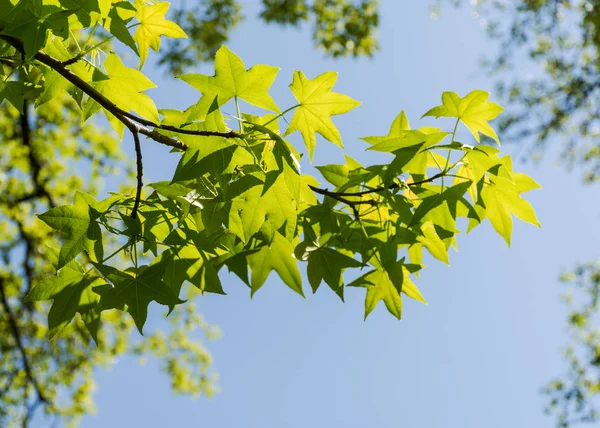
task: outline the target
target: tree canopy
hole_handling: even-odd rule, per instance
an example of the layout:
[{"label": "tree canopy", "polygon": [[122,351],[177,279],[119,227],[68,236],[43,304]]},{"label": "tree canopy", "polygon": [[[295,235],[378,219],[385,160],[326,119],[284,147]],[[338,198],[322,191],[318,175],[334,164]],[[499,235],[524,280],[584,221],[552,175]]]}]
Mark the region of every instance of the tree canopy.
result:
[{"label": "tree canopy", "polygon": [[[347,287],[365,288],[364,318],[382,301],[393,317],[402,318],[403,296],[426,302],[414,280],[424,267],[424,252],[447,264],[449,248],[457,245],[458,226],[469,231],[487,219],[509,245],[513,216],[539,226],[535,212],[521,195],[540,186],[528,176],[514,171],[511,158],[500,153],[498,136],[489,123],[503,111],[485,92],[477,89],[463,96],[444,91],[441,105],[428,110],[423,116],[449,119],[442,128],[428,126],[412,129],[401,111],[388,130],[377,130],[363,139],[366,148],[387,157],[382,164],[364,165],[346,155],[346,163],[317,166],[320,178],[301,173],[306,162],[320,161],[317,146],[329,142],[343,148],[342,137],[331,116],[356,114],[359,102],[334,90],[337,74],[329,71],[313,77],[296,70],[288,81],[296,104],[282,107],[268,93],[280,70],[271,65],[247,65],[224,45],[215,52],[215,75],[185,74],[175,76],[198,91],[198,102],[185,109],[159,108],[145,92],[156,85],[142,72],[151,50],[161,53],[161,40],[188,38],[185,28],[166,17],[170,3],[46,0],[0,1],[0,52],[3,80],[0,89],[10,147],[3,164],[5,196],[2,202],[3,227],[11,228],[0,276],[3,339],[4,407],[21,403],[0,417],[24,423],[40,403],[48,414],[76,416],[88,410],[91,368],[121,352],[131,321],[142,334],[151,302],[164,305],[175,322],[168,345],[164,336],[155,333],[135,349],[165,357],[175,388],[185,393],[211,392],[210,381],[204,372],[209,359],[198,343],[188,341],[184,331],[202,324],[191,301],[196,293],[226,294],[219,275],[226,268],[247,285],[252,296],[273,272],[294,292],[305,295],[300,267],[305,266],[310,289],[315,293],[323,283],[343,300]],[[166,146],[180,159],[170,181],[144,183],[143,147],[154,143]],[[125,176],[122,190],[114,188],[108,197],[99,198],[96,186],[86,187],[64,157],[84,161],[90,177],[100,177],[116,166],[129,165],[134,176]],[[94,117],[102,113],[114,131],[114,139],[99,133]],[[135,160],[119,159],[118,145],[125,140],[135,146]],[[461,123],[472,132],[473,141],[458,142],[455,135]],[[26,253],[22,268],[14,268],[15,247],[24,244]],[[39,378],[33,366],[51,366],[61,370]],[[61,407],[61,387],[72,391],[67,407]],[[313,12],[321,9],[346,2],[315,2]],[[88,336],[99,350],[90,359]],[[278,14],[264,14],[265,19],[279,22]],[[136,61],[125,61],[123,53],[135,54]],[[47,325],[39,319],[48,307]],[[33,339],[41,351],[29,347]],[[77,130],[67,129],[82,120]]]}]

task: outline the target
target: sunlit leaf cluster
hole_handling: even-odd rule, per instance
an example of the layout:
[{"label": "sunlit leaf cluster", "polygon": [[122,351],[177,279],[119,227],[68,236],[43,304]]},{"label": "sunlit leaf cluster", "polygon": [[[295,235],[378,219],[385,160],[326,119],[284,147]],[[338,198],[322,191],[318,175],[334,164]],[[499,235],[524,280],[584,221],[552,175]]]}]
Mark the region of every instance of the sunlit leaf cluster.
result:
[{"label": "sunlit leaf cluster", "polygon": [[[274,271],[294,292],[304,295],[300,266],[306,264],[310,286],[314,292],[324,283],[343,299],[346,286],[366,288],[365,317],[382,299],[390,312],[399,319],[402,313],[402,295],[425,301],[412,279],[423,267],[424,251],[447,264],[449,247],[456,246],[457,221],[464,217],[469,231],[487,218],[499,234],[510,244],[513,216],[538,225],[533,209],[521,195],[538,186],[533,180],[512,170],[512,161],[492,145],[469,145],[456,141],[457,126],[462,122],[479,142],[481,134],[499,141],[489,122],[503,110],[482,91],[475,91],[462,98],[453,92],[443,93],[442,104],[424,115],[455,118],[453,131],[427,127],[412,130],[403,112],[394,122],[388,135],[365,138],[368,149],[389,154],[388,163],[365,166],[346,156],[346,164],[330,164],[317,167],[331,187],[321,187],[317,178],[302,173],[300,150],[284,138],[298,131],[311,161],[318,159],[317,135],[342,148],[342,137],[331,117],[351,111],[360,103],[333,90],[337,74],[330,71],[312,78],[297,70],[289,87],[298,104],[282,110],[268,92],[280,69],[266,65],[247,66],[225,46],[216,53],[214,76],[190,73],[178,77],[198,91],[199,101],[184,111],[159,110],[145,91],[155,85],[137,69],[126,66],[116,53],[98,54],[97,44],[74,53],[69,35],[45,24],[54,15],[64,16],[67,24],[114,34],[116,19],[121,19],[125,29],[117,38],[139,56],[137,67],[141,70],[150,49],[159,50],[161,37],[186,37],[179,27],[164,17],[169,4],[121,3],[68,8],[47,5],[38,10],[24,5],[9,10],[4,31],[6,49],[24,57],[23,67],[31,71],[40,67],[45,78],[21,91],[24,100],[59,87],[73,96],[85,119],[102,110],[121,137],[127,128],[136,142],[138,189],[130,194],[115,194],[101,201],[77,191],[72,204],[57,206],[38,217],[61,235],[63,244],[57,254],[57,274],[37,284],[26,299],[54,301],[49,317],[51,335],[61,330],[79,312],[91,336],[96,338],[103,311],[114,309],[128,311],[141,333],[152,301],[172,308],[185,302],[179,294],[186,281],[205,293],[225,293],[218,273],[225,268],[237,275],[254,294]],[[183,153],[170,181],[149,184],[142,196],[142,158],[139,133]],[[11,18],[15,14],[36,17],[41,24],[24,39]],[[122,252],[130,254],[131,266],[124,270],[110,264],[113,257]],[[242,112],[242,101],[265,111],[260,117]],[[222,109],[232,103],[238,112],[231,122],[225,120]],[[104,243],[110,235],[123,245],[106,252]],[[85,267],[78,261],[80,254],[91,262]],[[292,116],[287,126],[281,121],[285,114]],[[22,83],[7,76],[7,83]],[[344,281],[344,273],[355,280]]]}]

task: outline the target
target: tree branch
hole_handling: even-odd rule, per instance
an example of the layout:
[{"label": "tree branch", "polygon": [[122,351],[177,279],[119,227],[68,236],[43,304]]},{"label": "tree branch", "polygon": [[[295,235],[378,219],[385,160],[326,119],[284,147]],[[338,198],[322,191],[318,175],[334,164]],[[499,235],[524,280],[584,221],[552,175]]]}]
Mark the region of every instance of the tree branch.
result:
[{"label": "tree branch", "polygon": [[[33,58],[53,69],[99,104],[131,130],[136,144],[136,151],[138,170],[138,189],[132,215],[135,219],[141,193],[142,170],[141,159],[141,148],[139,151],[139,133],[143,134],[159,143],[185,151],[188,147],[184,143],[160,133],[155,130],[159,129],[176,133],[201,136],[219,136],[225,138],[241,138],[242,135],[233,131],[226,132],[189,130],[168,125],[163,125],[141,118],[121,109],[110,100],[97,91],[94,87],[66,68],[64,63],[50,56],[40,50]],[[357,215],[356,205],[376,205],[377,201],[371,200],[352,201],[345,197],[359,197],[370,194],[398,188],[399,184],[393,183],[386,187],[381,187],[360,192],[334,192],[309,185],[314,192],[337,200],[350,206]],[[22,42],[11,36],[0,36],[0,38],[6,41],[18,50],[23,51]],[[409,187],[427,183],[444,176],[447,171],[443,171],[425,180],[405,184]],[[151,127],[155,129],[149,129],[145,127]]]},{"label": "tree branch", "polygon": [[143,188],[143,167],[141,146],[139,138],[139,133],[137,128],[131,128],[130,130],[133,136],[134,141],[135,145],[136,158],[137,176],[137,186],[135,200],[133,208],[131,214],[131,218],[136,219],[138,210],[140,204],[142,188]]},{"label": "tree branch", "polygon": [[[157,124],[149,120],[141,118],[122,109],[95,89],[94,87],[66,68],[62,62],[39,50],[33,58],[54,70],[78,88],[108,111],[129,128],[133,125],[143,125],[138,129],[140,133],[162,144],[183,150],[187,150],[187,146],[182,142],[159,133],[154,129],[159,129],[181,134],[200,136],[214,136],[226,138],[238,138],[242,136],[234,131],[223,132],[202,130],[191,130],[168,125]],[[12,36],[0,35],[0,39],[4,40],[20,52],[23,52],[23,45],[20,40]],[[144,127],[156,128],[150,129]]]},{"label": "tree branch", "polygon": [[40,401],[45,403],[49,403],[33,374],[25,348],[22,342],[19,327],[13,314],[6,297],[5,290],[4,278],[0,277],[0,303],[3,307],[7,315],[9,325],[17,346],[21,355],[24,370],[27,377],[33,386]]},{"label": "tree branch", "polygon": [[[344,203],[351,205],[369,204],[374,205],[373,201],[352,201],[345,198],[348,197],[360,197],[371,194],[380,193],[386,190],[392,190],[400,187],[399,183],[393,183],[388,186],[383,186],[376,188],[358,192],[335,192],[309,185],[310,188],[316,193],[330,197]],[[412,187],[432,182],[446,175],[447,171],[443,171],[432,176],[426,179],[415,182],[405,183],[407,187]]]}]

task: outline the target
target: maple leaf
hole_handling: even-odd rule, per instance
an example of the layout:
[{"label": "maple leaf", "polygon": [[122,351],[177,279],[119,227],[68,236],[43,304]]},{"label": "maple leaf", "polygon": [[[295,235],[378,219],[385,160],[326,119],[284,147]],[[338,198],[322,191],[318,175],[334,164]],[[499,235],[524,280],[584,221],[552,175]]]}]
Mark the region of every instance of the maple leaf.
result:
[{"label": "maple leaf", "polygon": [[308,150],[311,162],[316,143],[316,132],[329,141],[343,148],[340,133],[331,120],[331,116],[346,113],[361,104],[348,96],[331,91],[337,80],[337,72],[326,72],[311,80],[306,78],[303,72],[296,70],[290,87],[299,105],[296,109],[293,117],[284,135],[288,135],[299,129],[301,133],[305,144]]},{"label": "maple leaf", "polygon": [[385,136],[372,136],[360,138],[364,141],[370,144],[375,145],[391,139],[401,138],[405,135],[406,131],[411,130],[410,125],[405,113],[403,109],[398,116],[394,120],[390,128],[389,133]]},{"label": "maple leaf", "polygon": [[505,240],[509,246],[511,242],[512,226],[512,214],[524,221],[539,227],[541,226],[530,203],[521,197],[518,185],[503,177],[493,177],[491,185],[486,186],[480,194],[486,207],[486,215],[494,228]]},{"label": "maple leaf", "polygon": [[163,263],[139,267],[136,272],[123,272],[113,267],[97,263],[92,263],[96,268],[112,285],[102,285],[93,289],[101,295],[101,309],[123,309],[125,304],[127,311],[132,317],[140,333],[143,334],[142,329],[147,318],[148,306],[152,301],[165,305],[175,305],[185,302],[178,298],[174,291],[162,279],[166,267]]},{"label": "maple leaf", "polygon": [[271,246],[264,246],[258,251],[251,254],[247,257],[249,267],[251,268],[251,290],[252,295],[264,284],[272,270],[275,270],[286,285],[299,294],[303,296],[301,275],[295,258],[293,257],[294,245],[290,242],[278,232],[275,232]]},{"label": "maple leaf", "polygon": [[[238,236],[243,242],[247,242],[252,236],[262,228],[268,227],[272,230],[279,230],[287,237],[293,237],[296,228],[297,218],[297,204],[285,183],[284,177],[279,175],[266,192],[263,182],[252,176],[247,176],[233,184],[230,190],[230,194],[235,194],[232,201],[229,217],[229,230]],[[242,192],[235,190],[241,185],[245,186]]]},{"label": "maple leaf", "polygon": [[39,218],[51,227],[59,232],[64,240],[58,258],[57,265],[57,269],[61,268],[76,257],[82,251],[86,250],[92,259],[97,260],[102,258],[102,248],[101,231],[96,221],[96,215],[85,200],[81,193],[77,193],[74,199],[74,204],[55,207],[44,213],[39,215]]},{"label": "maple leaf", "polygon": [[487,101],[489,97],[489,93],[481,90],[476,90],[471,92],[462,98],[454,92],[444,92],[442,96],[442,105],[433,108],[423,115],[423,117],[429,116],[440,117],[454,117],[460,119],[467,127],[471,132],[476,140],[480,141],[479,133],[483,134],[492,138],[499,144],[498,136],[488,122],[496,118],[504,109],[499,105],[495,103]]},{"label": "maple leaf", "polygon": [[173,289],[177,291],[180,290],[182,283],[187,280],[203,292],[221,294],[225,294],[217,272],[209,260],[207,255],[195,245],[187,245],[179,248],[166,262],[166,268],[163,280]]},{"label": "maple leaf", "polygon": [[353,268],[362,266],[363,264],[349,256],[330,248],[324,247],[319,247],[308,252],[307,259],[308,263],[307,272],[308,279],[313,291],[316,292],[323,280],[343,301],[343,296],[344,284],[342,274],[346,268]]},{"label": "maple leaf", "polygon": [[382,299],[389,312],[397,318],[401,320],[402,310],[402,298],[400,293],[404,293],[411,298],[427,304],[417,287],[409,278],[410,272],[404,264],[404,259],[388,266],[384,269],[375,269],[362,276],[349,285],[354,286],[361,286],[367,288],[367,294],[365,300],[365,319],[375,308]]},{"label": "maple leaf", "polygon": [[419,241],[428,249],[431,254],[439,260],[447,264],[449,264],[447,249],[447,247],[439,236],[432,221],[425,221],[421,226],[421,230],[423,235],[419,237]]},{"label": "maple leaf", "polygon": [[278,67],[263,65],[256,65],[247,70],[242,60],[224,45],[216,52],[215,63],[215,76],[210,76],[199,74],[187,74],[178,77],[202,93],[202,97],[194,108],[189,120],[202,119],[208,112],[216,97],[218,105],[222,106],[235,97],[239,97],[250,104],[271,111],[280,112],[279,108],[268,92],[279,71]]},{"label": "maple leaf", "polygon": [[[48,314],[49,339],[51,339],[70,323],[76,313],[80,314],[85,325],[93,339],[97,342],[97,335],[100,319],[100,313],[98,305],[101,296],[93,292],[93,287],[103,283],[99,277],[92,275],[86,275],[81,265],[75,261],[70,261],[55,275],[49,276],[34,286],[24,299],[25,302],[53,299],[53,303]],[[47,253],[53,265],[57,266],[59,253],[55,248],[47,247]]]},{"label": "maple leaf", "polygon": [[[93,81],[93,85],[102,95],[111,100],[120,108],[126,111],[134,111],[143,117],[156,123],[160,122],[158,114],[158,111],[153,100],[147,95],[143,91],[157,86],[143,74],[137,70],[125,66],[117,54],[111,53],[107,57],[104,63],[106,75],[98,70],[94,70]],[[105,111],[107,118],[119,133],[122,136],[124,124],[107,111]],[[89,117],[92,113],[100,108],[96,101],[90,99],[86,107],[86,116]]]},{"label": "maple leaf", "polygon": [[147,57],[148,49],[152,48],[155,52],[159,50],[161,41],[160,36],[163,35],[172,38],[187,38],[185,32],[175,23],[166,19],[165,16],[170,6],[170,2],[161,2],[151,5],[147,5],[142,1],[136,1],[135,4],[137,10],[135,15],[139,22],[139,26],[133,36],[138,45],[140,60],[140,68],[142,67]]}]

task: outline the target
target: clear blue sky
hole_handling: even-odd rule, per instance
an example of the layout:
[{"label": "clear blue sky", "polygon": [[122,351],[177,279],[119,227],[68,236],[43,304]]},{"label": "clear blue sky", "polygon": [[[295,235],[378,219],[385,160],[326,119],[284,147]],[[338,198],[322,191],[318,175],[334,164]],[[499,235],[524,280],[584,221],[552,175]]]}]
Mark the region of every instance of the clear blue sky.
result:
[{"label": "clear blue sky", "polygon": [[[205,296],[199,304],[208,321],[219,325],[225,334],[221,340],[208,344],[220,376],[220,392],[214,398],[193,400],[171,393],[168,380],[153,361],[141,368],[133,358],[122,358],[111,371],[97,371],[97,415],[83,418],[83,428],[109,427],[312,428],[398,427],[461,428],[552,427],[552,420],[543,415],[540,388],[563,368],[558,348],[564,343],[564,310],[560,302],[560,270],[596,256],[600,232],[597,222],[600,212],[594,188],[584,188],[577,173],[570,175],[553,164],[556,158],[549,154],[540,166],[517,165],[544,186],[530,195],[544,229],[515,222],[513,246],[509,249],[488,223],[467,236],[459,237],[459,253],[452,253],[450,268],[432,260],[418,283],[430,306],[405,299],[404,319],[399,323],[381,306],[363,323],[363,290],[349,290],[345,305],[326,288],[303,301],[273,275],[252,301],[246,287],[232,276],[222,275],[228,296]],[[285,30],[255,22],[259,0],[244,1],[246,20],[233,35],[229,46],[249,65],[263,63],[281,66],[280,78],[271,92],[282,107],[291,100],[287,87],[294,69],[301,69],[310,77],[331,69],[340,73],[337,89],[365,103],[355,112],[337,120],[347,151],[367,163],[377,160],[372,154],[364,154],[360,136],[386,134],[391,121],[404,108],[414,125],[428,108],[438,104],[442,90],[453,90],[463,94],[473,89],[493,90],[493,82],[478,71],[478,60],[496,48],[467,9],[445,9],[439,21],[429,20],[428,1],[382,0],[381,51],[375,59],[329,61],[313,48],[309,30]],[[161,107],[193,104],[197,95],[183,83],[165,81],[158,72],[154,76],[160,88],[153,93]],[[163,158],[177,159],[163,148],[146,146],[146,170],[156,179],[167,178],[172,171]],[[317,165],[342,160],[342,151],[321,140],[316,155]],[[150,316],[159,317],[163,309],[155,305]],[[210,67],[203,66],[199,71],[211,74]]]}]

